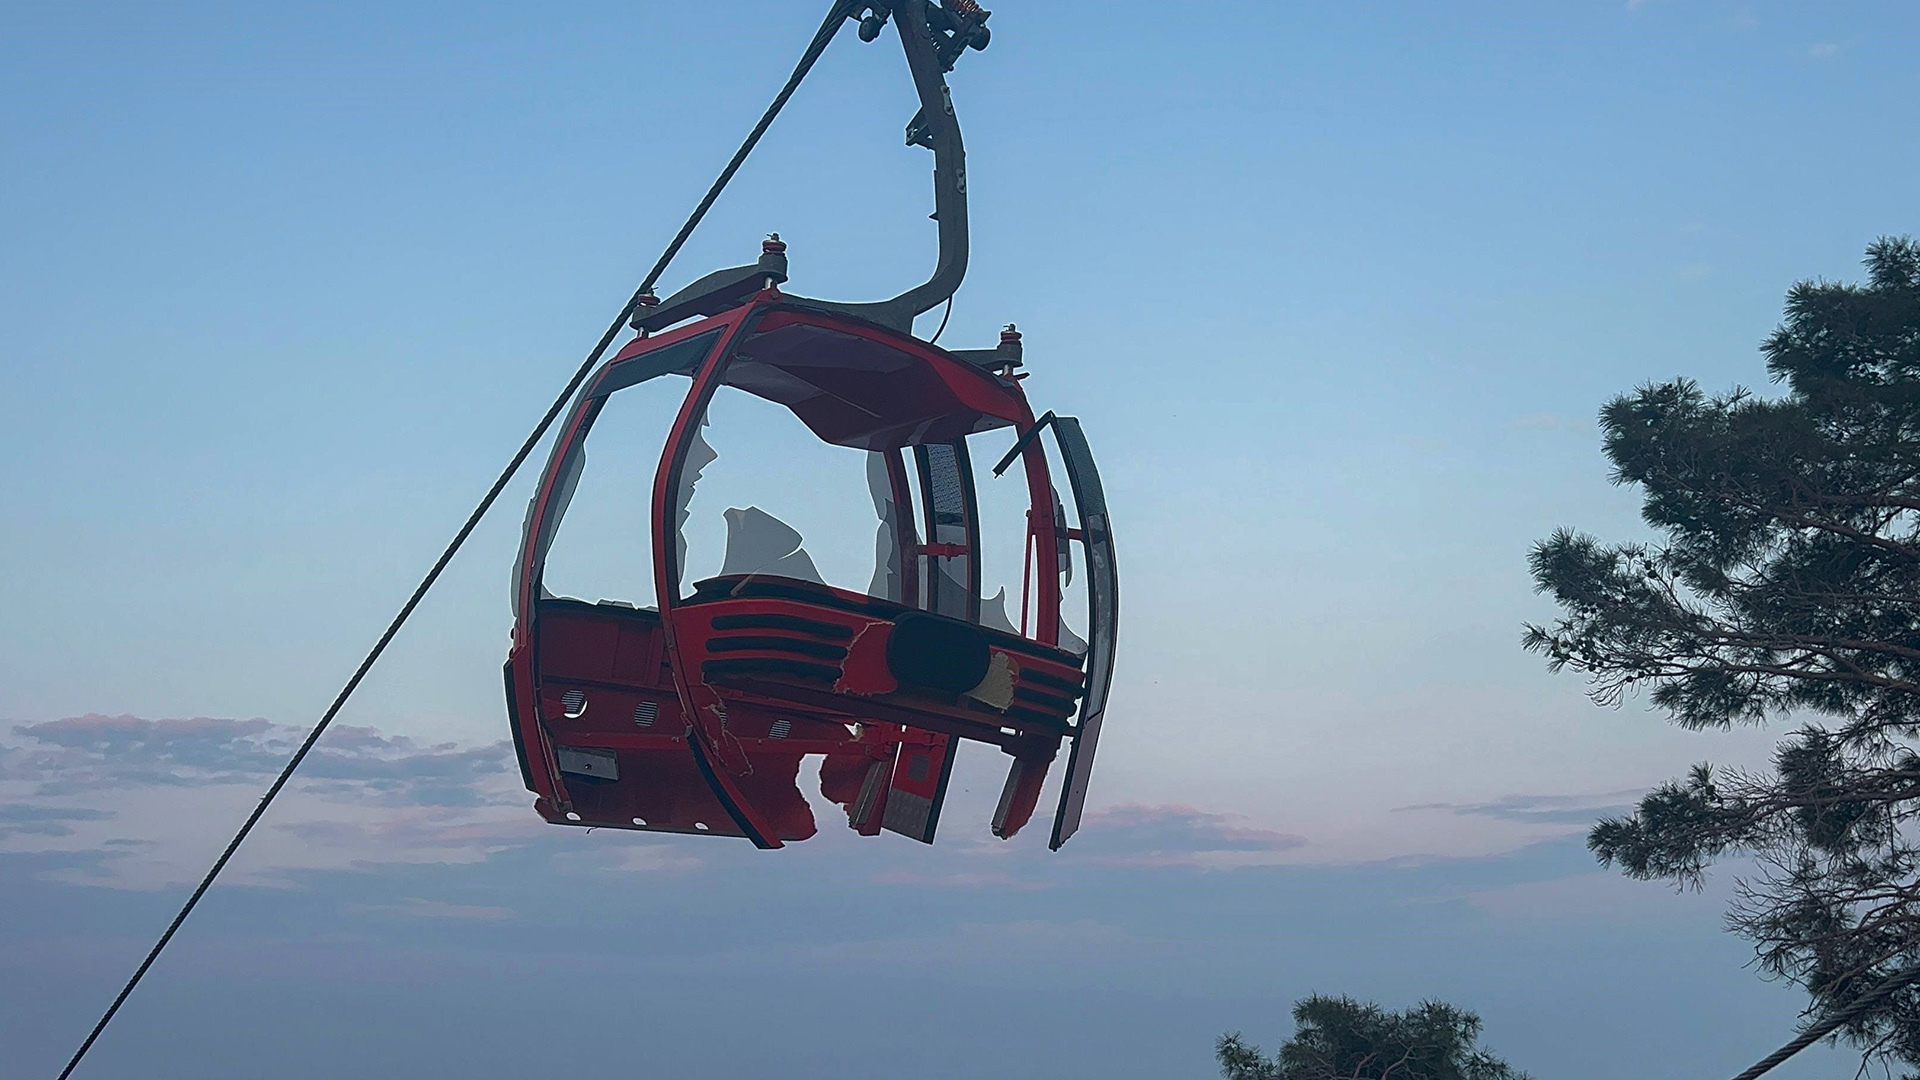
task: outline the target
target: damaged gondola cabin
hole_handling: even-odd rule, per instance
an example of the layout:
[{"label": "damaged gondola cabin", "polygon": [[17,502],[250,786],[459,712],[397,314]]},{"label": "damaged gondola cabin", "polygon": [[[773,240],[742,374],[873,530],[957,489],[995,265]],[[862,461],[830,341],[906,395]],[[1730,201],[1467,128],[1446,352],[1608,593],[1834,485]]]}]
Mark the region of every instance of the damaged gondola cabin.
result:
[{"label": "damaged gondola cabin", "polygon": [[[766,848],[813,836],[817,824],[798,783],[802,758],[820,756],[820,788],[861,835],[890,831],[931,843],[961,742],[997,745],[1010,763],[990,829],[1009,838],[1033,815],[1052,762],[1066,758],[1050,843],[1057,849],[1078,827],[1113,671],[1118,581],[1105,497],[1078,419],[1033,411],[1025,392],[1021,336],[1010,326],[993,349],[947,350],[911,334],[914,317],[951,298],[967,262],[964,159],[943,76],[964,47],[983,45],[985,13],[972,4],[890,4],[922,104],[907,138],[933,149],[941,258],[932,280],[889,301],[849,305],[788,294],[785,245],[771,239],[756,263],[716,272],[634,315],[638,335],[584,384],[559,435],[528,512],[514,580],[515,626],[505,677],[514,744],[537,811],[551,823],[740,837]],[[547,588],[548,560],[586,469],[588,435],[617,418],[620,398],[668,387],[672,401],[645,508],[652,604],[559,595]],[[872,573],[829,582],[796,528],[762,505],[704,505],[732,401],[744,401],[818,444],[838,449],[849,482],[864,486]],[[1024,555],[1017,591],[983,597],[981,484],[1017,485],[1021,514],[1003,515]],[[689,529],[726,536],[717,567],[689,557]],[[1074,566],[1082,567],[1073,622],[1062,615]],[[862,37],[883,14],[866,11]]]}]

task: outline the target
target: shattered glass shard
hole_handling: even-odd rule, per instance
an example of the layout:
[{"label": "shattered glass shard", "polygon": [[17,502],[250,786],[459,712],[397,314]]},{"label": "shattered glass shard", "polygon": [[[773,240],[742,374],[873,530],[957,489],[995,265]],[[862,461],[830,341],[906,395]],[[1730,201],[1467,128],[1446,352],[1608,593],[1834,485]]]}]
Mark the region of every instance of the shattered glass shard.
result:
[{"label": "shattered glass shard", "polygon": [[721,576],[746,575],[774,576],[822,584],[826,583],[803,548],[801,534],[779,519],[755,506],[744,509],[732,508],[725,511],[727,538]]}]

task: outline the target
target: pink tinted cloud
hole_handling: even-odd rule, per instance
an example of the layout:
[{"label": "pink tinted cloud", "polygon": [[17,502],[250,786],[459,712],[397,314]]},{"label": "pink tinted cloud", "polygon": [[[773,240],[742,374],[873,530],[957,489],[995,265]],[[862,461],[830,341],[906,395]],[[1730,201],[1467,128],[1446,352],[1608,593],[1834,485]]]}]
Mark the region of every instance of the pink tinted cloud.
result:
[{"label": "pink tinted cloud", "polygon": [[1261,827],[1240,815],[1214,812],[1179,804],[1150,805],[1126,804],[1088,815],[1068,851],[1078,861],[1102,865],[1184,867],[1215,869],[1276,863],[1284,854],[1306,846],[1306,838]]}]

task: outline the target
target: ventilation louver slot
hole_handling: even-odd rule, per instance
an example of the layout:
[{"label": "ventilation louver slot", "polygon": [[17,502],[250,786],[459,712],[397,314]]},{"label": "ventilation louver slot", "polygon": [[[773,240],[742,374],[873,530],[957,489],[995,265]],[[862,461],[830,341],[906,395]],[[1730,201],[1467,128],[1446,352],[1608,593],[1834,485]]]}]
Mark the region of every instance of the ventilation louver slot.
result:
[{"label": "ventilation louver slot", "polygon": [[573,689],[565,692],[562,697],[562,702],[564,714],[567,718],[572,719],[582,716],[587,708],[587,700],[585,692],[579,689]]},{"label": "ventilation louver slot", "polygon": [[636,725],[641,728],[650,728],[657,721],[659,708],[658,703],[650,701],[642,701],[636,707],[633,714],[633,719]]},{"label": "ventilation louver slot", "polygon": [[774,721],[771,726],[768,737],[775,739],[787,739],[791,732],[792,724],[790,720],[782,718]]}]

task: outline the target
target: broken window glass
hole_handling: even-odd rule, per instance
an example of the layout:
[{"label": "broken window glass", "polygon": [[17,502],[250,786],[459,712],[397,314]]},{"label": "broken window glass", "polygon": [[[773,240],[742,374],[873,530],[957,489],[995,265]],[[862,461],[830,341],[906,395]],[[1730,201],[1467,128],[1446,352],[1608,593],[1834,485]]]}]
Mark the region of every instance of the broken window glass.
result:
[{"label": "broken window glass", "polygon": [[587,436],[563,462],[558,491],[549,504],[537,550],[545,553],[541,594],[635,608],[657,608],[653,571],[651,496],[663,445],[689,385],[686,377],[660,377],[618,390],[605,399]]},{"label": "broken window glass", "polygon": [[725,384],[716,388],[707,407],[697,442],[690,447],[678,487],[680,591],[684,597],[708,581],[752,577],[800,581],[893,599],[899,592],[899,553],[884,546],[898,509],[878,492],[888,489],[884,459],[879,464],[880,481],[874,479],[874,453],[823,442],[788,407]]}]

